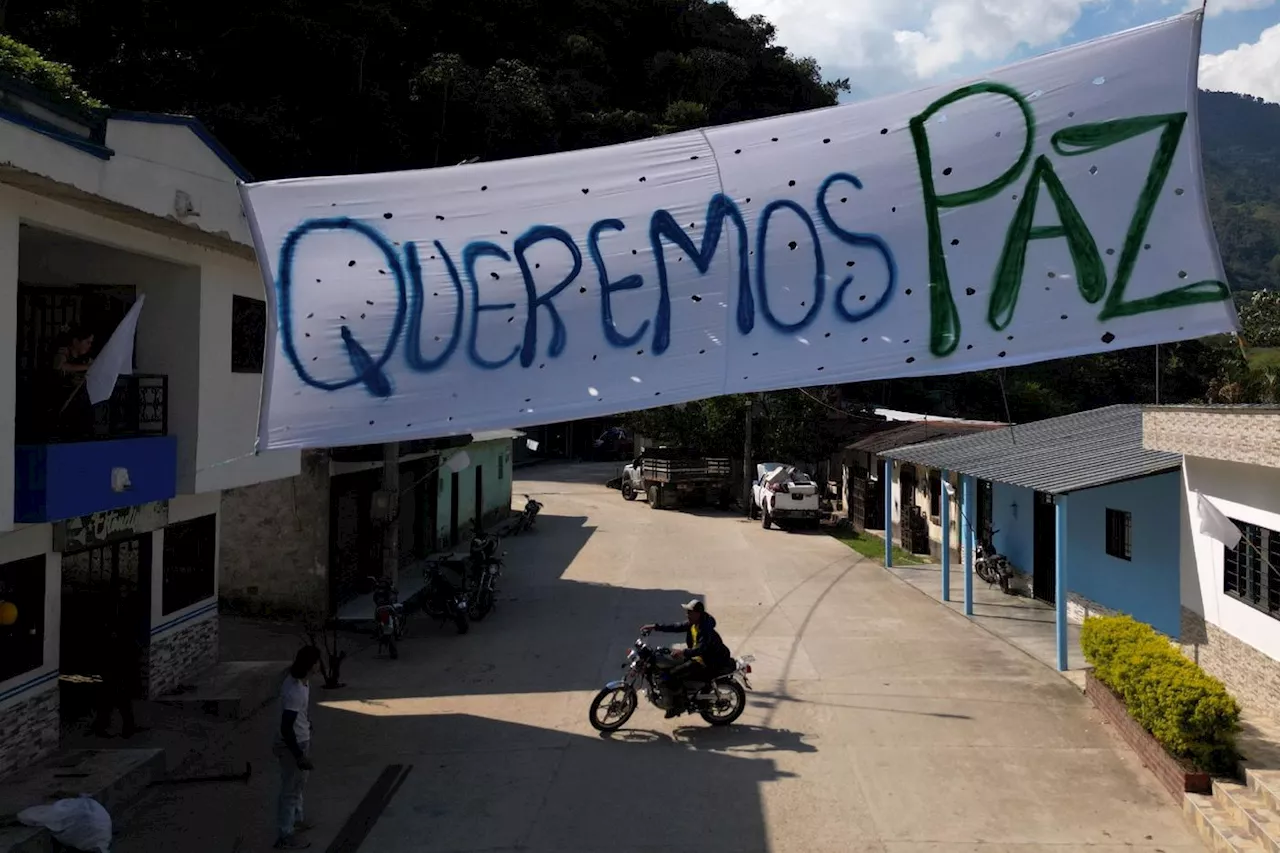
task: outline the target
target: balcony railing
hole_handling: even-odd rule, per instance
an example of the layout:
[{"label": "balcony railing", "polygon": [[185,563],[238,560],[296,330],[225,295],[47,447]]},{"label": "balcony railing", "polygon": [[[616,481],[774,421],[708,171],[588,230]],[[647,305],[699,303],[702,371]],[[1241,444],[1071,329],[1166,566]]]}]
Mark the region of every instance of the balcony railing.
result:
[{"label": "balcony railing", "polygon": [[19,381],[16,444],[42,444],[81,442],[167,435],[167,376],[158,374],[133,374],[119,377],[111,398],[96,405],[89,404],[85,389],[80,389],[68,399],[59,393],[49,393],[32,381]]}]

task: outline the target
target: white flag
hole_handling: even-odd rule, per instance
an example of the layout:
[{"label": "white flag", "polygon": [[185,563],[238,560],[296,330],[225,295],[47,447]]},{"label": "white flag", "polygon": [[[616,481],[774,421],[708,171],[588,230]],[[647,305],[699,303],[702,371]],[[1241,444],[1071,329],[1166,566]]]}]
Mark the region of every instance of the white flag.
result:
[{"label": "white flag", "polygon": [[1196,490],[1197,508],[1199,519],[1199,529],[1200,533],[1222,543],[1229,548],[1236,548],[1244,535],[1235,524],[1228,518],[1208,499],[1200,492]]},{"label": "white flag", "polygon": [[526,444],[529,450],[533,451],[537,451],[540,445],[538,441],[531,439],[526,439]]},{"label": "white flag", "polygon": [[134,343],[139,315],[145,300],[145,295],[139,295],[129,311],[113,332],[95,360],[86,372],[86,387],[90,402],[96,404],[106,400],[111,396],[119,375],[131,375]]}]

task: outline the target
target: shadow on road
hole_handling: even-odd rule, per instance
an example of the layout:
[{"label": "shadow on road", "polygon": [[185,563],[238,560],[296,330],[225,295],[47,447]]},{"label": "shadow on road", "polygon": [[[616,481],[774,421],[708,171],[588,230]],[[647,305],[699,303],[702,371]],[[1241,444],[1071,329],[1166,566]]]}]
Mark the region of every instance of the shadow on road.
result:
[{"label": "shadow on road", "polygon": [[[343,726],[344,736],[385,757],[388,744],[402,744],[398,762],[414,766],[396,796],[386,805],[360,850],[402,850],[414,838],[412,849],[426,851],[479,850],[601,850],[613,848],[766,851],[769,847],[759,790],[761,784],[786,777],[770,759],[738,757],[731,753],[771,737],[727,730],[696,744],[653,731],[630,730],[605,738],[534,727],[463,714],[392,716],[354,714]],[[716,815],[733,815],[733,820],[708,819]]]}]

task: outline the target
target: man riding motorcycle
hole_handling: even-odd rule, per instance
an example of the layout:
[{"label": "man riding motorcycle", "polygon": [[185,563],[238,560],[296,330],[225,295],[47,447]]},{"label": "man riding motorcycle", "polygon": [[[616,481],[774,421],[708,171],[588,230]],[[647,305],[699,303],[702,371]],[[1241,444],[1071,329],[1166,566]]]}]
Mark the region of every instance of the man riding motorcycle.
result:
[{"label": "man riding motorcycle", "polygon": [[685,633],[686,648],[673,650],[671,655],[682,662],[667,672],[668,684],[679,697],[665,716],[670,719],[684,712],[683,702],[685,681],[710,681],[721,669],[732,661],[731,653],[715,629],[716,620],[706,611],[703,601],[695,599],[682,606],[686,613],[686,621],[681,623],[658,623],[642,626],[642,630],[669,633]]}]

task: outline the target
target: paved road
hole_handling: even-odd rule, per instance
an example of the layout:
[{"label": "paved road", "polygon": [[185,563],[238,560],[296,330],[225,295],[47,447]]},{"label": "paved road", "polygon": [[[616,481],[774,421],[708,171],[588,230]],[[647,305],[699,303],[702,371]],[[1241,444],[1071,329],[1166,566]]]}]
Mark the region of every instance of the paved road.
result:
[{"label": "paved road", "polygon": [[[653,511],[602,487],[599,465],[530,468],[516,490],[531,492],[546,504],[537,532],[508,541],[509,565],[501,607],[464,637],[419,621],[398,662],[375,659],[367,649],[349,662],[342,694],[321,694],[310,805],[317,849],[355,853],[355,846],[328,845],[380,776],[394,792],[368,796],[369,829],[361,853],[730,851],[840,851],[1186,851],[1202,849],[1165,793],[1100,724],[1083,697],[1063,679],[824,535],[769,531],[732,514]],[[688,716],[667,722],[656,709],[643,704],[623,734],[601,739],[586,722],[593,691],[616,672],[641,623],[680,617],[679,604],[694,596],[705,598],[735,654],[755,654],[755,694],[739,726],[717,731]],[[270,777],[240,792],[170,793],[151,805],[122,850],[162,849],[165,831],[195,850],[256,850],[269,824]],[[270,719],[255,722],[262,743]]]}]

